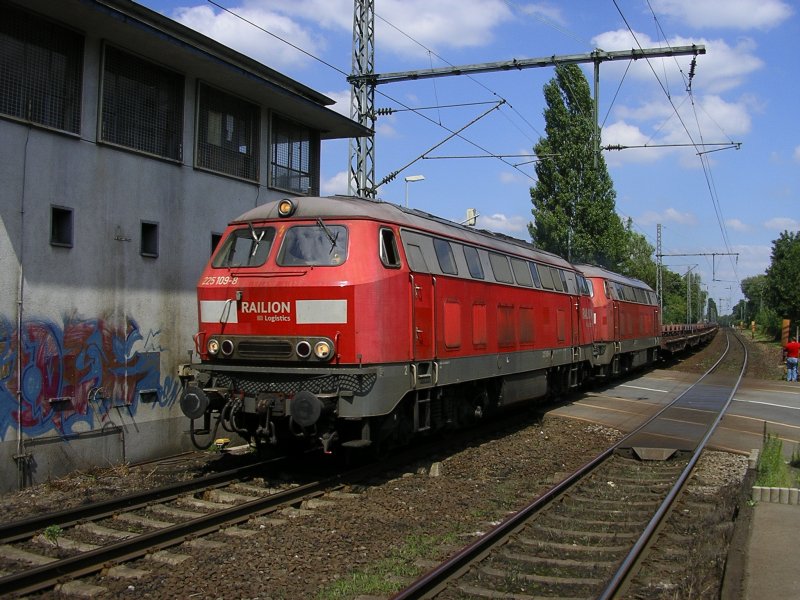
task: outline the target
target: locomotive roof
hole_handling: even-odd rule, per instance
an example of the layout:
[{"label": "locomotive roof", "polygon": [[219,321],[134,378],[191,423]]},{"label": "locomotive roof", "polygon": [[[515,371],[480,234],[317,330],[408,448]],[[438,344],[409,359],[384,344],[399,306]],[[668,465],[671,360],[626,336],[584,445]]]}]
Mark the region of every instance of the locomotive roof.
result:
[{"label": "locomotive roof", "polygon": [[576,264],[574,267],[586,277],[595,277],[607,279],[612,281],[637,287],[652,291],[651,287],[641,280],[616,273],[595,265],[581,264]]},{"label": "locomotive roof", "polygon": [[[348,196],[332,196],[328,197],[301,197],[291,198],[297,207],[291,218],[322,219],[370,219],[425,231],[479,246],[528,257],[563,268],[574,269],[573,265],[558,255],[535,248],[531,243],[498,233],[465,226],[419,210],[406,208],[389,202]],[[234,220],[231,224],[236,224],[275,219],[279,219],[278,210],[279,200],[274,200],[250,210]]]}]

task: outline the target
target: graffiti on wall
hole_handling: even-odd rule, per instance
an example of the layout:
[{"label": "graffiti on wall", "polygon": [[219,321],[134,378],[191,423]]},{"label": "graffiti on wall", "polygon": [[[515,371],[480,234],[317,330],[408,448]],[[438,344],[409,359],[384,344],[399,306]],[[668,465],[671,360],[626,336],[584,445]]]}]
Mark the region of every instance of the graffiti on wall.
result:
[{"label": "graffiti on wall", "polygon": [[65,435],[103,427],[120,409],[133,418],[145,398],[149,406],[170,407],[177,401],[180,383],[169,376],[161,384],[159,331],[143,333],[135,320],[128,318],[122,323],[103,318],[93,319],[65,317],[61,324],[45,319],[29,319],[24,321],[20,333],[12,322],[0,315],[0,440],[6,439],[11,431],[21,428],[22,432],[32,437],[52,432]]}]

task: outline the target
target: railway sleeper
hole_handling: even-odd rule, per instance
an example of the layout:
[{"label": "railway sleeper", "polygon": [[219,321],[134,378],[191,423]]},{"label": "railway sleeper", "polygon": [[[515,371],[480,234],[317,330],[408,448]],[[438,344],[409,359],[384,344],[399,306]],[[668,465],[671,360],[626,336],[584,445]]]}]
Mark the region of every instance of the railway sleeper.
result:
[{"label": "railway sleeper", "polygon": [[516,580],[547,585],[597,586],[603,583],[604,579],[588,577],[566,577],[532,574],[515,572],[513,569],[507,570],[500,569],[493,567],[481,567],[479,572],[492,577],[507,580]]}]

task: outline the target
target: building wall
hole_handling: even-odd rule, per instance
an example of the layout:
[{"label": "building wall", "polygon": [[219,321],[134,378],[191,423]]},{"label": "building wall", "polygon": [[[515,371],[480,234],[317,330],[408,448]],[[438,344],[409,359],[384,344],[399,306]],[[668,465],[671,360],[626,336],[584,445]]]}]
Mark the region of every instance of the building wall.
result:
[{"label": "building wall", "polygon": [[[68,135],[11,119],[0,118],[0,284],[0,492],[44,481],[76,469],[149,459],[189,449],[188,422],[180,413],[177,365],[189,361],[196,325],[195,283],[211,251],[211,233],[221,233],[228,221],[266,200],[288,195],[265,186],[269,152],[269,107],[261,107],[261,184],[246,182],[193,168],[194,98],[198,73],[186,72],[182,165],[96,142],[101,40],[87,33],[84,64],[81,135]],[[73,210],[73,247],[50,245],[51,213],[53,204]],[[140,255],[141,221],[158,223],[159,253],[155,258]]]}]

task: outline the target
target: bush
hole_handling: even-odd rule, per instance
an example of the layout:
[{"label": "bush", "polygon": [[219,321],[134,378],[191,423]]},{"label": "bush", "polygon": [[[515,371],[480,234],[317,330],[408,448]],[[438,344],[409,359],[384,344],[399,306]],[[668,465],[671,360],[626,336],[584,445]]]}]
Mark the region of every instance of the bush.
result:
[{"label": "bush", "polygon": [[773,434],[767,434],[763,444],[762,449],[757,462],[757,475],[755,485],[767,487],[790,487],[795,483],[786,462],[783,457],[782,442],[778,436]]}]

